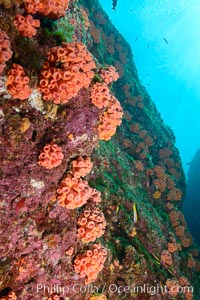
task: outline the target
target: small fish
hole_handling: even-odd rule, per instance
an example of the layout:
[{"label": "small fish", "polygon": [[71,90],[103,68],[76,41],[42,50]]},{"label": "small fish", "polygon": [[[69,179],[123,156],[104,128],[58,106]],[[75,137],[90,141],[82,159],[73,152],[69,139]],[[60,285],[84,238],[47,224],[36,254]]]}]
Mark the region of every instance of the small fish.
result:
[{"label": "small fish", "polygon": [[120,209],[120,205],[118,205],[116,209],[116,213],[118,213]]},{"label": "small fish", "polygon": [[169,269],[167,269],[167,272],[170,274],[174,277],[176,277],[176,275],[173,270]]},{"label": "small fish", "polygon": [[165,44],[168,44],[168,40],[165,38],[162,39],[167,43]]},{"label": "small fish", "polygon": [[17,203],[15,207],[15,211],[17,215],[19,214],[21,210],[23,210],[25,206],[25,202],[26,198],[21,198],[23,199],[20,199]]},{"label": "small fish", "polygon": [[133,211],[134,215],[133,219],[134,223],[137,223],[138,219],[137,209],[136,204],[135,202],[133,205]]},{"label": "small fish", "polygon": [[153,254],[152,255],[158,264],[160,264],[161,263],[160,259],[157,255]]},{"label": "small fish", "polygon": [[112,9],[115,10],[116,10],[117,4],[117,0],[112,0]]}]

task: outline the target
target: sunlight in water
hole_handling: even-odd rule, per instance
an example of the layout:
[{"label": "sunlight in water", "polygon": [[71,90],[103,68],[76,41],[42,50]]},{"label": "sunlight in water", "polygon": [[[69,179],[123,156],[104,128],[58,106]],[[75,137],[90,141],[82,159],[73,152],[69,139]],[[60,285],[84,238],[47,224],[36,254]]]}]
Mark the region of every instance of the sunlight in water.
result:
[{"label": "sunlight in water", "polygon": [[200,146],[200,125],[199,121],[200,111],[200,61],[199,57],[200,49],[200,0],[126,0],[128,1],[118,0],[117,11],[112,11],[112,1],[104,0],[100,0],[113,22],[131,45],[133,52],[134,59],[139,75],[141,81],[154,101],[164,120],[174,131],[177,138],[177,145],[181,154],[185,169],[187,169],[187,163],[195,152]]},{"label": "sunlight in water", "polygon": [[[140,16],[146,20],[145,24],[144,33],[148,37],[151,42],[155,44],[156,52],[159,52],[159,63],[158,68],[167,68],[170,75],[170,73],[178,80],[185,82],[186,86],[193,89],[193,92],[200,96],[200,86],[199,82],[200,74],[200,62],[199,58],[200,48],[200,2],[197,0],[185,1],[170,1],[164,6],[160,5],[153,9],[156,5],[154,0],[154,5],[146,5]],[[149,24],[151,24],[151,32],[149,32]]]}]

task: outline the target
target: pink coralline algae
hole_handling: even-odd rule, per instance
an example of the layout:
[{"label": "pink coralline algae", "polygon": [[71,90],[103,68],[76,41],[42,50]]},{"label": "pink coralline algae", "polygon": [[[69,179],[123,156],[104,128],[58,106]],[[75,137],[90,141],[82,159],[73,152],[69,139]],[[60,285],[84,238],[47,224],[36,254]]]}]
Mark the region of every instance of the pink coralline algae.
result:
[{"label": "pink coralline algae", "polygon": [[7,79],[6,84],[8,92],[12,95],[12,98],[17,99],[24,100],[28,99],[32,91],[31,90],[28,84],[29,84],[29,77],[26,76],[23,68],[21,65],[13,63],[13,68],[8,72],[7,77],[8,75]]},{"label": "pink coralline algae", "polygon": [[80,157],[78,158],[72,162],[72,172],[73,176],[77,178],[84,177],[88,174],[89,174],[92,168],[93,164],[91,161],[92,160],[88,157],[82,158],[84,157]]},{"label": "pink coralline algae", "polygon": [[83,206],[92,196],[93,198],[94,189],[93,189],[89,186],[87,181],[84,181],[80,178],[76,178],[71,175],[72,174],[68,174],[65,178],[61,183],[57,191],[58,197],[57,195],[58,204],[63,207],[65,207],[69,209],[74,209]]},{"label": "pink coralline algae", "polygon": [[91,192],[91,198],[92,202],[93,202],[97,204],[101,202],[101,192],[96,190],[94,187]]},{"label": "pink coralline algae", "polygon": [[43,15],[53,19],[56,18],[56,19],[64,16],[69,4],[69,0],[53,0],[55,1],[47,0],[25,0],[24,2],[27,13],[28,12],[32,14],[36,14],[38,12]]},{"label": "pink coralline algae", "polygon": [[49,297],[48,298],[47,300],[61,300],[62,298],[58,295],[54,293]]},{"label": "pink coralline algae", "polygon": [[15,25],[20,35],[25,37],[30,38],[37,34],[37,30],[36,28],[40,27],[40,21],[38,20],[34,20],[31,14],[26,15],[25,17],[19,14],[18,13],[15,17],[14,21],[14,25]]},{"label": "pink coralline algae", "polygon": [[13,53],[11,50],[9,38],[5,32],[4,31],[0,31],[0,74],[2,73],[6,65],[6,62],[12,57],[12,53]]},{"label": "pink coralline algae", "polygon": [[109,140],[116,132],[117,126],[119,126],[120,125],[122,121],[121,119],[123,115],[123,111],[119,101],[113,96],[112,95],[112,100],[109,105],[107,111],[106,111],[99,117],[100,121],[100,122],[97,129],[98,131],[98,135],[100,140]]},{"label": "pink coralline algae", "polygon": [[87,250],[85,254],[78,254],[75,259],[74,262],[74,268],[75,272],[79,274],[81,278],[85,278],[85,284],[89,284],[96,280],[97,277],[99,273],[103,268],[105,261],[107,257],[107,252],[105,248],[99,243],[100,244],[94,244],[91,248]]},{"label": "pink coralline algae", "polygon": [[39,165],[44,167],[47,169],[51,169],[56,167],[60,165],[64,157],[64,156],[60,147],[56,144],[49,144],[44,147],[42,152],[39,156],[39,159],[38,163]]},{"label": "pink coralline algae", "polygon": [[98,82],[92,86],[91,91],[91,99],[93,104],[100,109],[101,109],[108,106],[111,100],[111,96],[110,91],[106,83],[98,83]]},{"label": "pink coralline algae", "polygon": [[[88,88],[94,75],[93,69],[95,68],[95,63],[93,59],[91,54],[87,51],[86,47],[83,43],[75,42],[70,43],[63,43],[61,47],[53,47],[49,53],[47,53],[47,61],[43,63],[42,69],[40,75],[39,87],[39,91],[43,94],[43,99],[47,101],[52,101],[57,104],[64,104],[68,102],[71,98],[76,96],[81,88]],[[60,67],[56,66],[60,63]]]},{"label": "pink coralline algae", "polygon": [[79,216],[78,221],[78,225],[79,225],[78,229],[78,233],[77,235],[82,241],[84,243],[94,242],[95,240],[103,235],[105,231],[106,221],[104,216],[100,209],[96,207],[91,207],[84,209],[83,213]]},{"label": "pink coralline algae", "polygon": [[37,270],[37,266],[34,265],[34,259],[27,256],[19,258],[13,265],[13,269],[12,272],[15,272],[16,276],[15,275],[15,280],[21,282],[25,282],[29,280],[36,275]]},{"label": "pink coralline algae", "polygon": [[110,66],[106,69],[102,69],[100,74],[101,78],[105,81],[106,84],[109,84],[113,82],[113,81],[117,81],[119,77],[119,75],[116,70],[114,66]]},{"label": "pink coralline algae", "polygon": [[73,252],[74,252],[74,248],[73,247],[69,247],[71,248],[67,249],[65,253],[70,256],[72,256]]}]

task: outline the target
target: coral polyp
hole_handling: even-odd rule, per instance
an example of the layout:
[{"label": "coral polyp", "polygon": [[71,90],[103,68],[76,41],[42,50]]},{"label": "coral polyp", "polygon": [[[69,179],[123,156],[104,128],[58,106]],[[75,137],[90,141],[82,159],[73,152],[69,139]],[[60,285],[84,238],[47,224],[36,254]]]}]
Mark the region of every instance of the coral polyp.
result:
[{"label": "coral polyp", "polygon": [[[185,178],[173,132],[163,122],[154,104],[138,78],[130,47],[122,36],[114,27],[101,7],[98,0],[63,0],[27,0],[21,1],[1,0],[0,5],[1,11],[0,52],[0,201],[0,300],[15,300],[46,299],[53,300],[142,299],[189,299],[198,300],[200,263],[198,247],[194,243],[182,211],[182,204],[185,194]],[[155,296],[144,290],[138,291],[133,288],[138,287],[161,287]],[[188,285],[194,286],[196,291],[187,290],[176,293],[172,288],[182,288]]]}]

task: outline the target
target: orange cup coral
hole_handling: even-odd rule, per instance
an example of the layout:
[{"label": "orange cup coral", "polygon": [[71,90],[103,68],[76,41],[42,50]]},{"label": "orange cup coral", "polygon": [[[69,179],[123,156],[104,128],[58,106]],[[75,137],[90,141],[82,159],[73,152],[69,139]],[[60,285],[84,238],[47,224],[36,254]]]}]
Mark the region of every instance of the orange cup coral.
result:
[{"label": "orange cup coral", "polygon": [[183,288],[185,296],[185,299],[188,300],[192,300],[193,298],[193,289],[190,284],[190,282],[186,279],[188,278],[186,278],[182,276],[182,277],[179,278],[179,283]]},{"label": "orange cup coral", "polygon": [[106,69],[102,69],[100,74],[101,78],[105,81],[106,84],[109,84],[113,82],[113,81],[117,81],[119,77],[119,75],[116,70],[114,66],[110,66]]},{"label": "orange cup coral", "polygon": [[134,163],[134,165],[137,171],[142,172],[144,169],[144,164],[139,160],[135,160]]},{"label": "orange cup coral", "polygon": [[[54,47],[51,50],[47,55],[47,61],[43,65],[40,76],[40,80],[38,89],[43,95],[43,99],[47,101],[52,101],[57,104],[64,104],[68,102],[71,98],[76,96],[81,88],[88,88],[94,75],[93,69],[95,68],[95,63],[93,59],[91,54],[87,51],[86,47],[83,43],[77,42],[70,43],[63,43],[62,46]],[[60,63],[60,67],[56,66]]]},{"label": "orange cup coral", "polygon": [[180,287],[179,282],[174,279],[167,279],[166,281],[166,285],[168,290],[168,294],[171,296],[175,296],[179,293]]},{"label": "orange cup coral", "polygon": [[5,63],[12,57],[12,53],[14,53],[11,51],[9,38],[5,32],[4,31],[0,31],[0,74],[2,73],[6,65]]},{"label": "orange cup coral", "polygon": [[29,79],[25,74],[23,67],[21,65],[13,63],[13,68],[9,71],[7,75],[8,75],[6,83],[7,89],[14,99],[26,100],[30,95],[31,94],[31,90],[28,84],[29,84]]},{"label": "orange cup coral", "polygon": [[88,174],[89,174],[92,168],[93,164],[90,159],[89,157],[83,158],[84,157],[80,157],[78,158],[72,162],[72,172],[73,176],[77,178],[84,177]]},{"label": "orange cup coral", "polygon": [[89,186],[87,181],[83,181],[82,179],[73,177],[71,174],[67,174],[65,178],[61,183],[57,191],[58,197],[57,195],[58,204],[63,207],[65,207],[68,209],[74,209],[80,207],[86,203],[92,196],[93,189]]},{"label": "orange cup coral", "polygon": [[179,189],[174,187],[174,188],[170,190],[167,196],[167,200],[170,201],[180,201],[182,197],[182,193]]},{"label": "orange cup coral", "polygon": [[153,198],[156,199],[160,199],[161,195],[161,192],[159,191],[155,191],[153,194]]},{"label": "orange cup coral", "polygon": [[100,243],[98,244],[94,244],[91,248],[87,250],[85,254],[81,254],[77,255],[74,261],[74,269],[76,273],[80,274],[80,278],[85,278],[85,284],[89,284],[94,281],[95,281],[99,273],[103,268],[107,255],[107,251]]},{"label": "orange cup coral", "polygon": [[26,15],[25,17],[19,14],[17,14],[14,20],[14,24],[16,27],[20,35],[25,37],[30,38],[35,35],[36,35],[37,31],[37,29],[36,28],[40,27],[40,21],[38,20],[34,20],[31,14]]},{"label": "orange cup coral", "polygon": [[121,119],[123,115],[123,111],[119,101],[113,96],[112,95],[111,100],[112,100],[109,105],[107,111],[105,112],[99,117],[100,121],[100,122],[97,129],[98,131],[98,135],[100,140],[109,140],[115,134],[117,126],[119,126],[120,125],[122,121]]},{"label": "orange cup coral", "polygon": [[111,98],[110,91],[106,83],[98,83],[98,82],[92,86],[91,91],[91,99],[93,104],[100,109],[101,109],[108,106],[111,100]]},{"label": "orange cup coral", "polygon": [[170,243],[169,241],[168,246],[168,251],[172,253],[176,252],[179,248],[179,245],[176,243],[174,242]]},{"label": "orange cup coral", "polygon": [[91,199],[95,204],[96,202],[96,204],[101,202],[101,192],[96,190],[97,189],[93,188],[91,194]]},{"label": "orange cup coral", "polygon": [[72,246],[64,252],[66,253],[66,254],[70,256],[72,256],[73,252],[74,252],[74,248]]},{"label": "orange cup coral", "polygon": [[179,212],[177,210],[173,209],[169,214],[170,219],[173,226],[174,227],[178,226],[179,224]]},{"label": "orange cup coral", "polygon": [[38,163],[39,165],[44,167],[47,169],[51,169],[56,167],[60,165],[64,157],[64,156],[60,147],[56,144],[47,144],[43,149],[42,153],[40,154]]},{"label": "orange cup coral", "polygon": [[24,1],[26,10],[29,13],[34,14],[38,12],[43,15],[47,16],[50,18],[56,19],[64,16],[69,4],[69,0],[53,0],[55,1],[47,0],[26,0]]},{"label": "orange cup coral", "polygon": [[161,262],[164,267],[168,268],[173,265],[172,257],[171,253],[167,250],[163,250],[161,254]]},{"label": "orange cup coral", "polygon": [[77,236],[85,243],[93,242],[104,234],[106,225],[106,221],[104,216],[100,209],[95,207],[90,207],[85,209],[78,219],[78,223],[79,227],[78,228],[78,232]]}]

